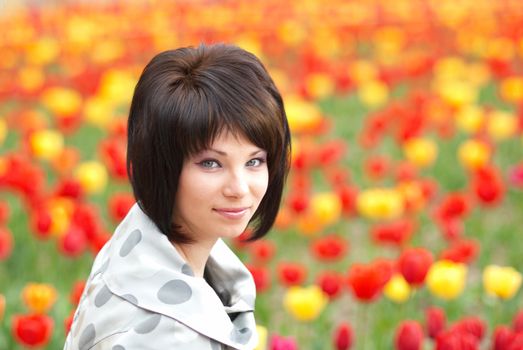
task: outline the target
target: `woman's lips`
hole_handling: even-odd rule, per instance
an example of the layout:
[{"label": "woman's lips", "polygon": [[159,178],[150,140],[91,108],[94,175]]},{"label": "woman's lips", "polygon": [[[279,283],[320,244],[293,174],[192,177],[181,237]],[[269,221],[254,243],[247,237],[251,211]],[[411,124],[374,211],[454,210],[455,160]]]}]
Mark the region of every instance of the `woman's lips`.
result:
[{"label": "woman's lips", "polygon": [[247,213],[248,207],[246,208],[224,208],[214,209],[217,213],[226,218],[231,219],[240,219]]}]

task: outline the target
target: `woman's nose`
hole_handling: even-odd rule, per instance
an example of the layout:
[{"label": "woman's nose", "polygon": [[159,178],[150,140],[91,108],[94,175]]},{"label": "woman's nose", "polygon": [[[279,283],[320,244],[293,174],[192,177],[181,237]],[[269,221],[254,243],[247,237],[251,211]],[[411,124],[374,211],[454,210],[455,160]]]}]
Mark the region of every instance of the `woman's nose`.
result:
[{"label": "woman's nose", "polygon": [[230,174],[226,180],[223,191],[224,195],[228,197],[242,197],[248,193],[249,189],[248,181],[247,176],[244,172],[240,171],[235,172]]}]

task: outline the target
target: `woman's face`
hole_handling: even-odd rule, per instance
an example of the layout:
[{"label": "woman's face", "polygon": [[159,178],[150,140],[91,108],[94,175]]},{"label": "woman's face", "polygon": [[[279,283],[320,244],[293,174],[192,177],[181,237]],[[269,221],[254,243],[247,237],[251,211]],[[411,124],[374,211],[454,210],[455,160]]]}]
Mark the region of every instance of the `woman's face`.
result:
[{"label": "woman's face", "polygon": [[213,244],[216,239],[222,237],[236,237],[242,233],[258,207],[268,187],[268,180],[267,153],[243,137],[237,136],[225,131],[219,135],[209,149],[203,151],[185,160],[180,176],[173,214],[174,223],[182,226],[182,231],[198,242],[209,242]]}]

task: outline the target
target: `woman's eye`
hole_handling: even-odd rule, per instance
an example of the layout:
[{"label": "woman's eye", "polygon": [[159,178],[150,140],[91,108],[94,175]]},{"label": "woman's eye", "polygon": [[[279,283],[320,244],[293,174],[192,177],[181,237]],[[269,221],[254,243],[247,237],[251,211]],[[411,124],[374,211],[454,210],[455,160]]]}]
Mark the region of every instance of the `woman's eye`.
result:
[{"label": "woman's eye", "polygon": [[207,168],[215,168],[219,167],[219,165],[217,161],[213,160],[205,160],[199,163],[202,167]]},{"label": "woman's eye", "polygon": [[265,161],[265,159],[261,158],[257,158],[250,160],[247,164],[251,166],[256,166],[254,167],[261,166]]}]

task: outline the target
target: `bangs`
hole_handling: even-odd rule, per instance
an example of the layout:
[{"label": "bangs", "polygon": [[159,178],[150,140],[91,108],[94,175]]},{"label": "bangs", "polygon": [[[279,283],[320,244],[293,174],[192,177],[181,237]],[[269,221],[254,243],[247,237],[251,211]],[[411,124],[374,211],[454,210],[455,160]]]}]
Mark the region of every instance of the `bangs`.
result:
[{"label": "bangs", "polygon": [[273,142],[284,138],[275,120],[281,119],[278,108],[269,94],[255,98],[244,90],[240,90],[233,86],[224,86],[224,89],[202,89],[192,84],[181,84],[176,88],[181,90],[170,95],[177,96],[185,101],[173,101],[174,112],[177,116],[174,120],[178,121],[169,132],[175,149],[183,151],[183,159],[210,148],[215,139],[224,132],[229,132],[236,137],[243,137],[255,145],[267,151],[269,157],[277,153],[279,142]]}]

